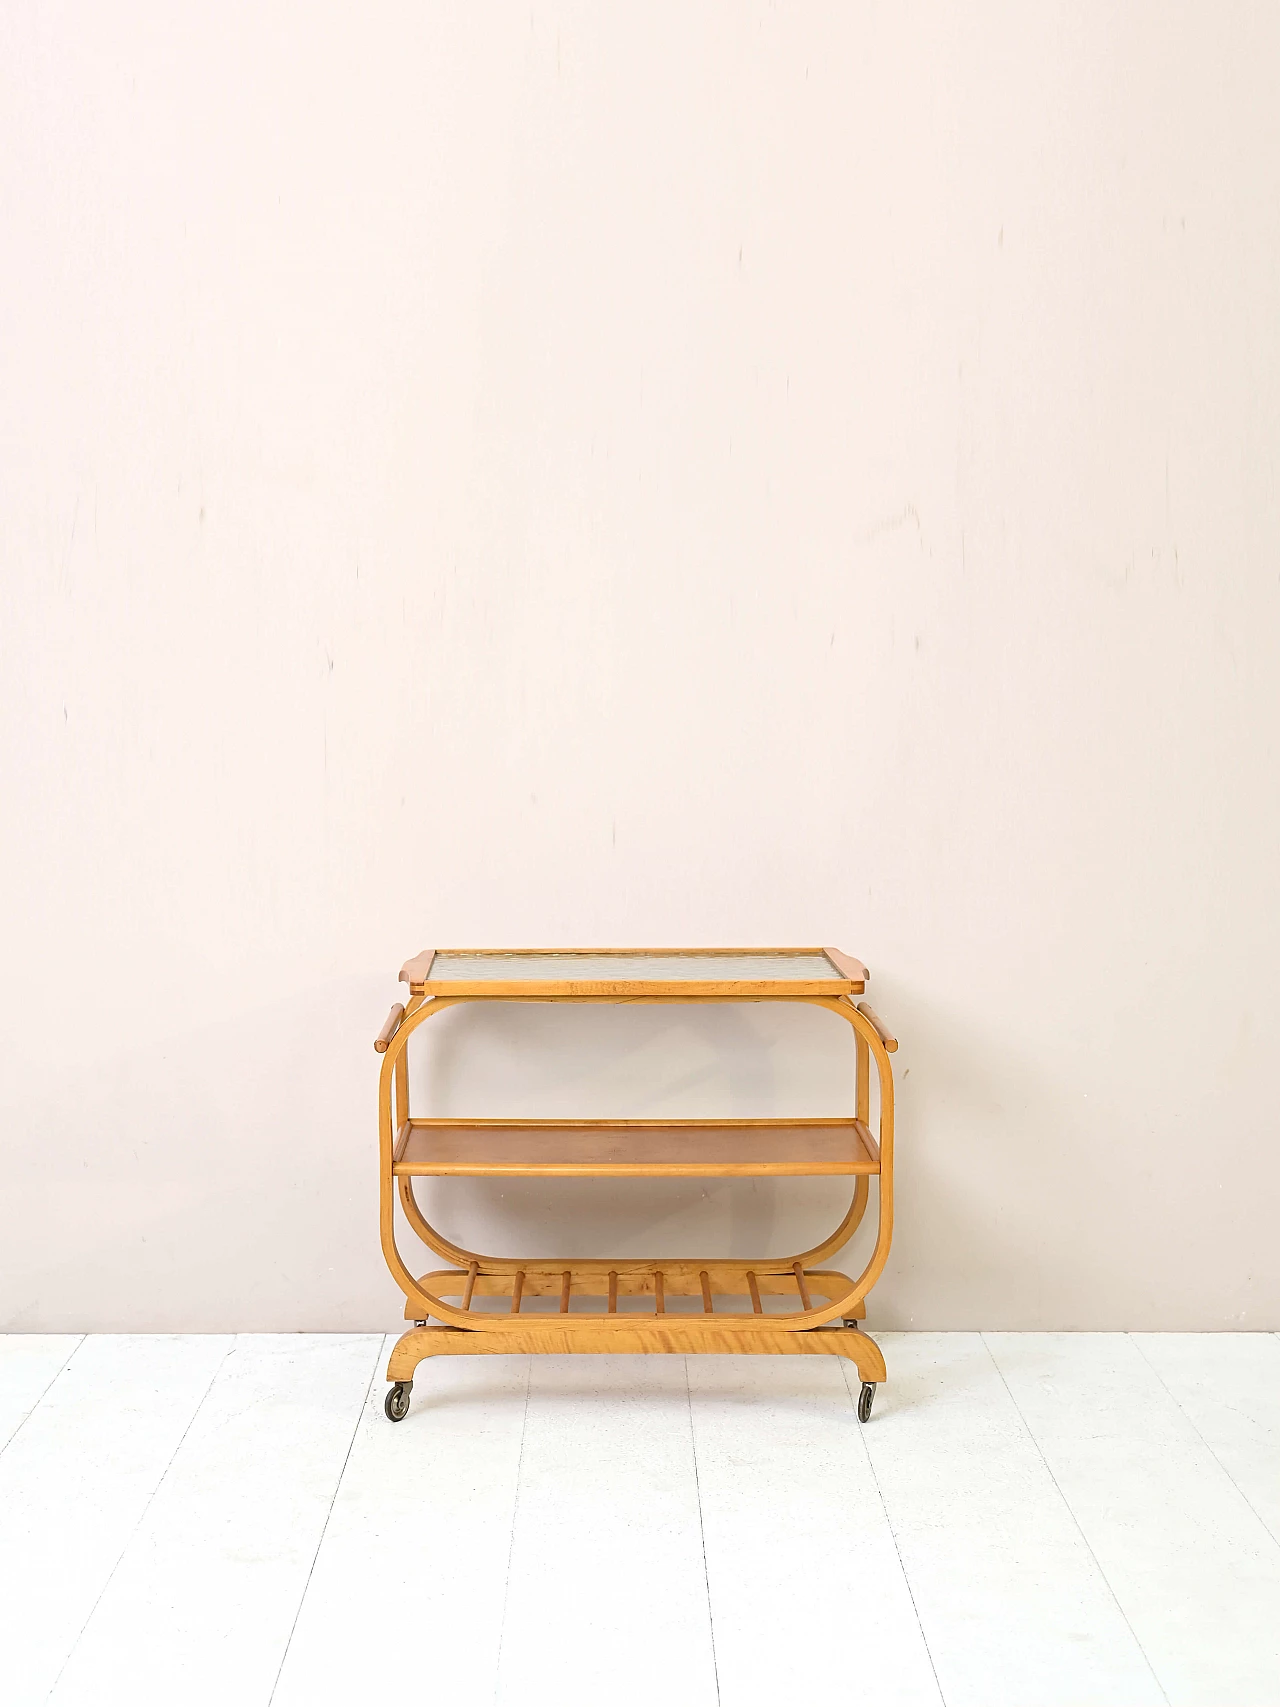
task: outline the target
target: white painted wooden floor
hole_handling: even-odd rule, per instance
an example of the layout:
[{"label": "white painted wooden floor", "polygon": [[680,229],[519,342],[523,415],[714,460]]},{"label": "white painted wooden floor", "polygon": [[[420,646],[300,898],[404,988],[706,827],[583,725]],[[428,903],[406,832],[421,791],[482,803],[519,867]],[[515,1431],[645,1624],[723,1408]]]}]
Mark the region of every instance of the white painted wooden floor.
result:
[{"label": "white painted wooden floor", "polygon": [[890,1375],[868,1427],[859,1428],[843,1363],[829,1358],[443,1358],[421,1366],[406,1422],[383,1419],[385,1344],[374,1336],[0,1338],[0,1702],[251,1707],[382,1700],[567,1707],[769,1707],[804,1702],[1010,1707],[1263,1707],[1280,1703],[1280,1337],[1149,1335],[883,1334]]}]

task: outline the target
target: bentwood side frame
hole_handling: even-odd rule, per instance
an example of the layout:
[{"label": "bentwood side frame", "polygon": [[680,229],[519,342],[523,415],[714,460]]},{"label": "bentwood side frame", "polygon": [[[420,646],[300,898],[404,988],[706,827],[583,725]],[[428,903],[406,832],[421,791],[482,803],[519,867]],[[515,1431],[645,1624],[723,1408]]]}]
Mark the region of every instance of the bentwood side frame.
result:
[{"label": "bentwood side frame", "polygon": [[[889,1254],[893,1221],[893,1053],[897,1040],[860,996],[869,974],[860,962],[832,948],[736,950],[427,950],[405,964],[399,977],[410,986],[409,1002],[395,1004],[374,1046],[383,1056],[379,1090],[381,1240],[385,1258],[407,1301],[404,1315],[413,1323],[390,1354],[386,1415],[395,1422],[407,1415],[416,1365],[437,1354],[664,1352],[821,1354],[846,1357],[856,1365],[862,1382],[857,1415],[865,1422],[886,1369],[879,1348],[858,1325]],[[474,1002],[684,1003],[746,1000],[813,1004],[847,1022],[854,1040],[853,1114],[819,1119],[629,1121],[449,1120],[411,1115],[407,1047],[414,1030],[447,1007]],[[588,1176],[616,1178],[842,1175],[852,1180],[850,1208],[828,1238],[800,1254],[754,1259],[524,1259],[487,1256],[458,1246],[426,1221],[415,1197],[414,1180],[422,1176]],[[873,1177],[878,1183],[878,1229],[871,1255],[857,1280],[821,1266],[851,1239],[865,1215]],[[396,1197],[412,1232],[451,1267],[415,1277],[396,1246]],[[667,1299],[682,1295],[701,1299],[702,1314],[667,1310]],[[789,1297],[798,1309],[766,1314],[765,1296]],[[618,1298],[652,1298],[652,1309],[618,1311]],[[473,1309],[476,1298],[508,1299],[507,1311]],[[532,1298],[557,1298],[558,1311],[523,1309]],[[717,1308],[716,1299],[750,1301],[750,1312]],[[569,1307],[575,1298],[605,1304],[593,1314]],[[871,1064],[878,1090],[873,1130]]]}]

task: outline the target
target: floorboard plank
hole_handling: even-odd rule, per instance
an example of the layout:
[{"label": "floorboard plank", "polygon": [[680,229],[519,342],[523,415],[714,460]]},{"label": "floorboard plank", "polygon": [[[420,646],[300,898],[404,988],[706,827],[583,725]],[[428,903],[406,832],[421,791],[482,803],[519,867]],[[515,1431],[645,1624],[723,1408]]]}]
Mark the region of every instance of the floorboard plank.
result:
[{"label": "floorboard plank", "polygon": [[230,1346],[226,1336],[103,1336],[87,1338],[0,1459],[0,1650],[6,1707],[33,1707],[44,1702],[147,1507]]},{"label": "floorboard plank", "polygon": [[779,1700],[857,1699],[963,1707],[1280,1707],[1280,1545],[1274,1539],[1280,1343],[1271,1335],[883,1334],[889,1378],[864,1429],[852,1413],[857,1375],[834,1360],[668,1357],[436,1359],[420,1366],[408,1419],[394,1426],[381,1413],[390,1340],[356,1336],[0,1337],[0,1417],[12,1426],[0,1463],[0,1695],[5,1707],[163,1701],[297,1707],[428,1687],[434,1699],[525,1707],[674,1702],[681,1707],[775,1707]]},{"label": "floorboard plank", "polygon": [[715,1707],[717,1692],[688,1397],[682,1356],[541,1356],[534,1359],[507,1590],[496,1701],[504,1707],[650,1707],[663,1700],[689,1707]]},{"label": "floorboard plank", "polygon": [[67,1364],[82,1340],[81,1335],[0,1335],[0,1454],[4,1450]]},{"label": "floorboard plank", "polygon": [[393,1425],[383,1415],[385,1363],[395,1338],[388,1338],[379,1354],[378,1367],[273,1697],[273,1707],[315,1707],[318,1702],[354,1702],[369,1698],[488,1703],[493,1697],[505,1576],[509,1554],[528,1373],[526,1357],[434,1358],[418,1366],[408,1417]]},{"label": "floorboard plank", "polygon": [[1135,1344],[1271,1534],[1280,1543],[1280,1337],[1270,1333],[1132,1334]]},{"label": "floorboard plank", "polygon": [[722,1703],[727,1707],[777,1707],[782,1701],[844,1701],[855,1684],[859,1698],[887,1707],[939,1707],[942,1699],[838,1359],[717,1356],[687,1359]]},{"label": "floorboard plank", "polygon": [[97,1707],[104,1701],[160,1702],[171,1699],[192,1707],[268,1701],[382,1346],[382,1336],[246,1335],[237,1338],[50,1697],[54,1707]]},{"label": "floorboard plank", "polygon": [[1280,1549],[1127,1335],[1028,1334],[986,1335],[1010,1390],[1174,1707],[1223,1707],[1224,1702],[1276,1707],[1280,1700]]},{"label": "floorboard plank", "polygon": [[1154,1707],[1163,1700],[1160,1688],[978,1334],[882,1334],[889,1377],[863,1434],[948,1707]]}]

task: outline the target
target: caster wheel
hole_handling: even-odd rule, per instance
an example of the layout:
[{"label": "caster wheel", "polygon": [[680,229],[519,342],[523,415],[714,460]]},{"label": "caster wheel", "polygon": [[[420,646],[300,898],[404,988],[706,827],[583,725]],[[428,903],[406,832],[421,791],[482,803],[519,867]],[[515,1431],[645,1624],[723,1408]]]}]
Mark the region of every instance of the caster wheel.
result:
[{"label": "caster wheel", "polygon": [[860,1326],[859,1319],[855,1318],[843,1318],[843,1327],[857,1330]]},{"label": "caster wheel", "polygon": [[863,1382],[857,1406],[857,1414],[860,1423],[865,1423],[870,1419],[875,1392],[875,1384]]},{"label": "caster wheel", "polygon": [[388,1392],[384,1404],[385,1414],[390,1421],[397,1422],[404,1419],[409,1410],[412,1382],[396,1382]]}]

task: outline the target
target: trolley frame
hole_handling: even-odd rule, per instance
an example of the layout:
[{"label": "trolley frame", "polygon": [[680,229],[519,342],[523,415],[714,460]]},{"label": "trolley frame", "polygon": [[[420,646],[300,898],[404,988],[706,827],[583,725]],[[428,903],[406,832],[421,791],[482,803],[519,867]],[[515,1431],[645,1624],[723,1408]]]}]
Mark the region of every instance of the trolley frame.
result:
[{"label": "trolley frame", "polygon": [[[830,949],[427,950],[405,963],[399,977],[411,987],[408,1004],[395,1003],[374,1045],[383,1058],[378,1095],[381,1242],[388,1267],[406,1297],[405,1317],[413,1323],[390,1353],[386,1413],[395,1422],[406,1414],[416,1366],[431,1355],[559,1353],[753,1353],[838,1355],[855,1363],[863,1383],[857,1413],[865,1422],[886,1368],[879,1347],[861,1328],[867,1297],[887,1262],[893,1229],[893,1035],[866,1002],[855,1002],[870,976],[861,961]],[[819,1120],[531,1121],[447,1120],[411,1116],[407,1049],[414,1030],[447,1007],[474,1002],[695,1003],[746,1000],[814,1004],[848,1023],[854,1042],[854,1114]],[[413,1190],[418,1176],[746,1177],[845,1174],[854,1181],[850,1208],[828,1238],[796,1255],[757,1259],[518,1259],[484,1255],[458,1246],[425,1220]],[[868,1207],[871,1178],[878,1182],[878,1226],[874,1249],[857,1280],[821,1266],[853,1237]],[[396,1245],[396,1198],[411,1230],[451,1267],[415,1277]],[[702,1296],[703,1315],[666,1312],[667,1296]],[[617,1311],[619,1296],[651,1295],[654,1313]],[[558,1313],[522,1313],[525,1298],[558,1296]],[[750,1297],[751,1313],[716,1311],[716,1296]],[[799,1309],[766,1315],[762,1297],[792,1296]],[[508,1312],[473,1310],[476,1297],[507,1297]],[[602,1313],[570,1311],[574,1296],[606,1301]],[[871,1066],[874,1061],[879,1091],[874,1133],[871,1127]]]}]

